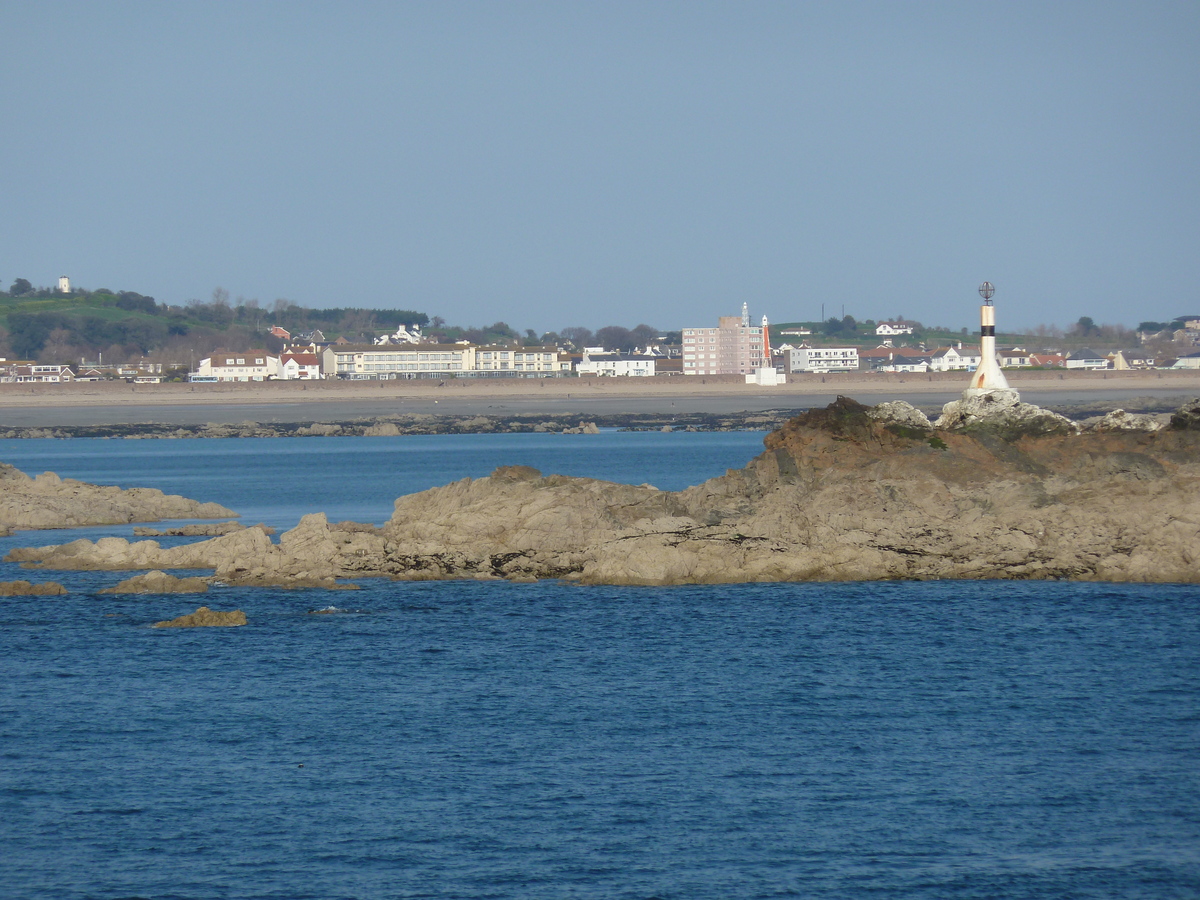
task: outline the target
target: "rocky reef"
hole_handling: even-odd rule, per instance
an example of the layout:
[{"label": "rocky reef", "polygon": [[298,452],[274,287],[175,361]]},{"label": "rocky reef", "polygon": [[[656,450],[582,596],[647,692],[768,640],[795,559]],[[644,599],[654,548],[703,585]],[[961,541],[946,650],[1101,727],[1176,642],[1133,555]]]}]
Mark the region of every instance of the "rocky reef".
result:
[{"label": "rocky reef", "polygon": [[194,613],[181,616],[176,619],[156,622],[152,627],[157,628],[225,627],[232,627],[247,625],[247,618],[244,612],[240,610],[226,611],[218,611],[212,610],[205,606],[201,606]]},{"label": "rocky reef", "polygon": [[936,427],[906,403],[869,408],[847,398],[796,417],[766,437],[764,452],[742,468],[680,492],[541,473],[519,465],[398,499],[385,527],[330,522],[312,513],[275,543],[257,527],[174,548],[113,538],[12,551],[7,559],[46,569],[210,569],[225,584],[337,585],[337,579],[378,577],[406,580],[461,578],[526,580],[557,578],[589,583],[651,585],[766,581],[972,578],[1198,582],[1200,574],[1200,400],[1180,409],[1165,427],[1080,429],[1070,421],[1007,397],[984,400],[974,396],[948,405]]},{"label": "rocky reef", "polygon": [[64,586],[55,582],[32,583],[24,580],[0,582],[0,597],[29,596],[60,596],[68,593]]},{"label": "rocky reef", "polygon": [[135,488],[126,490],[113,486],[94,485],[70,479],[63,479],[50,471],[32,478],[10,465],[0,463],[0,535],[23,529],[48,529],[141,522],[157,522],[163,519],[211,519],[235,516],[234,512],[214,503],[202,503],[175,495],[168,495],[157,489]]},{"label": "rocky reef", "polygon": [[100,594],[155,594],[178,593],[206,593],[209,587],[205,579],[197,577],[180,578],[158,570],[153,570],[125,580],[112,587],[101,590]]}]

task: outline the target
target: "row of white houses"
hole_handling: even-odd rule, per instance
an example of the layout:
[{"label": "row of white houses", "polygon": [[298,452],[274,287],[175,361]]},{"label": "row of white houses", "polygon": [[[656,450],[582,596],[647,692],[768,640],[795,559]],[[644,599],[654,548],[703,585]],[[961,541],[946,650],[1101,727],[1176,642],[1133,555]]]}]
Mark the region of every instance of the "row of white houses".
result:
[{"label": "row of white houses", "polygon": [[[264,350],[214,354],[202,360],[190,379],[194,381],[257,381],[274,380],[439,378],[453,376],[482,377],[545,377],[575,373],[588,376],[652,377],[660,372],[655,356],[587,353],[577,360],[553,347],[500,348],[457,344],[361,345],[340,344],[319,351],[291,351],[275,356]],[[783,373],[830,373],[863,371],[910,373],[974,371],[982,361],[979,347],[958,345],[928,352],[909,348],[882,348],[863,350],[853,347],[785,347],[781,348]],[[1069,369],[1127,369],[1154,368],[1154,359],[1135,351],[1120,351],[1110,354],[1085,349],[1066,356],[1008,349],[998,352],[998,362],[1003,368],[1058,367]],[[1200,368],[1200,353],[1174,360],[1171,369]],[[36,380],[49,380],[46,372]],[[33,380],[32,372],[23,375]]]},{"label": "row of white houses", "polygon": [[[882,372],[927,373],[976,370],[983,360],[979,346],[958,345],[929,351],[913,348],[882,347],[864,350],[853,347],[813,347],[803,344],[797,347],[786,345],[782,348],[784,372],[833,373],[866,370]],[[1136,350],[1119,350],[1109,353],[1086,348],[1066,354],[1027,352],[1019,348],[1003,348],[997,351],[997,361],[1001,368],[1016,369],[1037,367],[1094,370],[1132,370],[1158,368],[1160,363],[1152,355]],[[1190,354],[1168,361],[1165,367],[1177,369],[1200,368],[1200,354]]]},{"label": "row of white houses", "polygon": [[[552,347],[499,348],[459,344],[333,344],[318,352],[313,350],[289,352],[274,356],[264,350],[252,350],[234,353],[218,353],[201,360],[191,377],[192,381],[237,381],[298,380],[327,378],[362,379],[432,378],[463,375],[480,377],[517,375],[541,377],[572,372],[572,357]],[[648,374],[654,374],[652,362]]]}]

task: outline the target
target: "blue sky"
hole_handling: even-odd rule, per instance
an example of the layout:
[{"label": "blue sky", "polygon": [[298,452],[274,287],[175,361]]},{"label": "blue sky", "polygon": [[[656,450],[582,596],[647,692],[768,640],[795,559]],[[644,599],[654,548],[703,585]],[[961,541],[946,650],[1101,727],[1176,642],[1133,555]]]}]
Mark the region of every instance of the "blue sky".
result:
[{"label": "blue sky", "polygon": [[83,286],[136,290],[173,303],[209,298],[215,286],[268,305],[281,296],[305,306],[411,307],[462,325],[505,321],[521,330],[645,323],[664,329],[708,324],[748,302],[753,314],[789,322],[846,312],[861,319],[903,316],[952,327],[977,326],[978,282],[994,281],[1000,326],[1069,325],[1081,316],[1124,325],[1200,311],[1195,265],[1200,245],[1200,8],[1197,2],[853,2],[359,3],[269,2],[0,2],[0,280],[50,284],[63,272]]}]

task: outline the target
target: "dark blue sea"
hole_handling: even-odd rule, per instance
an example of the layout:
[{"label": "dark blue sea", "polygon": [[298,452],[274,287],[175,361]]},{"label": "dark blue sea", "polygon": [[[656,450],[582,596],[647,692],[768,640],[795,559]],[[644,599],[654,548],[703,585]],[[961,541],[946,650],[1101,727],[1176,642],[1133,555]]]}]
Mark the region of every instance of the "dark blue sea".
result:
[{"label": "dark blue sea", "polygon": [[[0,563],[0,578],[58,579],[75,591],[66,598],[0,598],[0,896],[7,898],[770,898],[1194,898],[1200,895],[1200,591],[1196,587],[1012,582],[802,584],[661,588],[363,581],[361,591],[215,590],[204,596],[99,596],[120,573],[41,573]],[[760,448],[761,434],[603,434],[154,441],[0,441],[0,459],[22,468],[126,486],[145,485],[227,504],[250,519],[288,528],[305,512],[324,510],[334,519],[384,522],[396,495],[513,463],[675,489],[741,465]],[[203,604],[247,611],[247,628],[155,630],[148,625]],[[129,532],[129,526],[5,537],[0,549]]]}]

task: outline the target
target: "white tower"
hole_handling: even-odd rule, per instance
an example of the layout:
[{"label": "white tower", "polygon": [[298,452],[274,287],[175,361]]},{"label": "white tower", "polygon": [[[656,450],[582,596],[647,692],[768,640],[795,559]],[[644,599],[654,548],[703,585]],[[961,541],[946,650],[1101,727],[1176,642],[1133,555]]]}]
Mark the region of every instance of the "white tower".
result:
[{"label": "white tower", "polygon": [[1011,390],[998,364],[995,345],[995,312],[991,298],[994,294],[994,286],[989,282],[985,282],[978,289],[985,302],[981,307],[981,361],[972,377],[969,389],[983,392],[998,390]]},{"label": "white tower", "polygon": [[58,280],[58,292],[66,294],[71,292],[70,281],[68,275],[61,275]]},{"label": "white tower", "polygon": [[748,307],[748,303],[744,301],[741,316],[743,327],[750,327],[750,317]]}]

